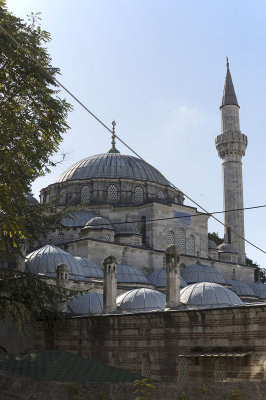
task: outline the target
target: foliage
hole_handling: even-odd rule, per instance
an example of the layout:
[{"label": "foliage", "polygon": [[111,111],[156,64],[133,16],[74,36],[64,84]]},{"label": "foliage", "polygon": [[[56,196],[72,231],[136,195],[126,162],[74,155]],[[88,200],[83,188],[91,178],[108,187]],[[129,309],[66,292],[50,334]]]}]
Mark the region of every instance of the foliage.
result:
[{"label": "foliage", "polygon": [[133,386],[135,389],[134,394],[136,395],[135,400],[154,400],[154,393],[157,389],[157,388],[151,379],[147,378],[143,379],[141,379],[134,381]]},{"label": "foliage", "polygon": [[25,272],[1,268],[0,271],[0,320],[8,320],[16,324],[22,333],[25,332],[26,325],[33,322],[40,317],[46,320],[51,320],[61,318],[62,314],[58,310],[58,305],[71,299],[77,294],[72,291],[61,287],[49,285],[45,278],[41,279],[36,279],[36,276]]},{"label": "foliage", "polygon": [[223,243],[224,241],[224,239],[220,238],[218,234],[219,233],[211,232],[213,233],[208,233],[208,239],[213,241],[215,242],[217,246]]},{"label": "foliage", "polygon": [[235,390],[235,391],[225,397],[225,400],[244,400],[244,396],[243,398],[244,393],[240,390]]},{"label": "foliage", "polygon": [[[27,206],[27,200],[23,194],[29,193],[31,183],[38,177],[48,172],[53,163],[50,157],[57,151],[63,135],[68,128],[66,120],[70,105],[57,96],[58,90],[55,77],[59,70],[51,66],[51,59],[45,47],[50,39],[49,33],[36,26],[37,18],[32,17],[32,23],[26,23],[8,12],[4,1],[0,0],[0,24],[49,71],[50,75],[33,62],[27,54],[21,49],[0,29],[0,44],[1,48],[0,57],[0,126],[1,130],[0,141],[0,261],[7,260],[15,254],[19,253],[19,245],[22,240],[36,238],[51,221],[51,217],[46,217],[52,210],[43,205]],[[57,218],[54,213],[54,224]]]}]

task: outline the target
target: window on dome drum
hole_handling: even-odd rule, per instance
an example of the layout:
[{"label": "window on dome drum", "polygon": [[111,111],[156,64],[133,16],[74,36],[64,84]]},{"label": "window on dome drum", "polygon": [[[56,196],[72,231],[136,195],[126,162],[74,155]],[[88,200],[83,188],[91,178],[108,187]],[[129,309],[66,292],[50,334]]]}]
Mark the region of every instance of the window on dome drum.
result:
[{"label": "window on dome drum", "polygon": [[165,195],[163,191],[159,191],[157,194],[157,197],[160,199],[164,200],[165,199]]},{"label": "window on dome drum", "polygon": [[65,242],[64,241],[64,233],[62,232],[60,232],[58,236],[60,244],[61,243]]},{"label": "window on dome drum", "polygon": [[150,378],[151,374],[151,361],[149,355],[143,355],[142,366],[142,376],[146,378]]},{"label": "window on dome drum", "polygon": [[176,244],[175,243],[175,236],[173,231],[171,231],[168,233],[168,237],[167,242],[168,246]]},{"label": "window on dome drum", "polygon": [[215,362],[215,368],[214,372],[215,382],[226,382],[226,368],[225,359],[221,358],[218,358]]},{"label": "window on dome drum", "polygon": [[110,233],[106,233],[105,237],[106,239],[106,241],[111,241],[111,234]]},{"label": "window on dome drum", "polygon": [[144,199],[144,192],[142,187],[138,186],[135,188],[134,197],[134,202],[138,203],[142,203]]},{"label": "window on dome drum", "polygon": [[133,241],[133,245],[137,245],[135,246],[139,245],[139,241],[138,238],[134,238]]},{"label": "window on dome drum", "polygon": [[118,198],[118,191],[116,185],[109,185],[107,191],[107,202],[113,203],[117,202]]},{"label": "window on dome drum", "polygon": [[178,233],[178,244],[179,250],[181,253],[185,253],[186,249],[186,243],[185,234],[185,230],[183,228],[179,228]]},{"label": "window on dome drum", "polygon": [[141,227],[140,232],[143,236],[142,237],[142,243],[145,244],[146,242],[146,216],[142,216],[141,219]]},{"label": "window on dome drum", "polygon": [[195,239],[193,235],[190,235],[189,239],[188,248],[188,253],[192,255],[195,255]]},{"label": "window on dome drum", "polygon": [[83,186],[81,190],[81,203],[89,204],[87,203],[89,203],[90,193],[90,187],[88,186]]},{"label": "window on dome drum", "polygon": [[64,189],[60,191],[59,198],[59,205],[65,205],[66,201],[66,189],[65,191]]},{"label": "window on dome drum", "polygon": [[183,357],[179,360],[178,371],[178,382],[181,383],[185,383],[189,380],[190,364],[190,360],[187,358]]},{"label": "window on dome drum", "polygon": [[46,196],[46,203],[48,203],[50,199],[50,197],[48,193]]}]

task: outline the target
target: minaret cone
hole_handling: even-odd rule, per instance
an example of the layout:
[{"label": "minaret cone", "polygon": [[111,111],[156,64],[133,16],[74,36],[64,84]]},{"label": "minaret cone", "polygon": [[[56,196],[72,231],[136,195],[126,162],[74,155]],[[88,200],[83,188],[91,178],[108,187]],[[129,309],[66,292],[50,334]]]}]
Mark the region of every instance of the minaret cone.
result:
[{"label": "minaret cone", "polygon": [[223,95],[221,107],[225,106],[226,105],[236,105],[239,107],[237,99],[235,92],[233,83],[229,67],[228,58],[227,60],[227,70],[225,80]]}]

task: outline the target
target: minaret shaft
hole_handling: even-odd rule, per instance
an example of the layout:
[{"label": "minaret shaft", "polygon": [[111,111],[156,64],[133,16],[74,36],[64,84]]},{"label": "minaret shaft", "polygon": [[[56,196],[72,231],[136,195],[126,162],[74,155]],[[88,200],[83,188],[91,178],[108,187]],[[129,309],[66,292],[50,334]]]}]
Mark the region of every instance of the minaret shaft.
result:
[{"label": "minaret shaft", "polygon": [[237,210],[239,211],[226,212],[224,217],[225,229],[225,237],[227,241],[227,227],[231,227],[231,242],[236,251],[239,253],[239,262],[245,265],[245,248],[244,233],[243,189],[242,168],[242,157],[244,156],[247,145],[247,139],[246,135],[242,134],[240,130],[239,117],[239,108],[229,68],[229,64],[227,64],[227,71],[221,109],[222,134],[217,136],[216,141],[216,146],[219,156],[222,160],[223,174],[224,211]]}]

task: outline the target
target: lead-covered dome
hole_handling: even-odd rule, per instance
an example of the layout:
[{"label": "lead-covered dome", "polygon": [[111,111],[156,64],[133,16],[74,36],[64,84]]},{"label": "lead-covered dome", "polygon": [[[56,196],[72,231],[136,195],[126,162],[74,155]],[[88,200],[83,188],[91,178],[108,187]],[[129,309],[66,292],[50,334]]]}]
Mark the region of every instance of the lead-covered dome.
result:
[{"label": "lead-covered dome", "polygon": [[184,280],[189,284],[200,282],[210,282],[222,284],[225,284],[225,281],[222,275],[216,270],[211,266],[202,264],[198,261],[197,263],[181,269],[181,273]]},{"label": "lead-covered dome", "polygon": [[146,288],[137,289],[131,290],[122,294],[118,297],[116,302],[119,309],[123,311],[136,312],[164,310],[165,306],[166,298],[164,294],[155,290],[150,289]]},{"label": "lead-covered dome", "polygon": [[101,216],[97,216],[92,218],[86,223],[86,224],[84,228],[97,229],[103,229],[114,230],[113,226],[112,225],[108,219]]},{"label": "lead-covered dome", "polygon": [[239,297],[231,290],[225,287],[215,283],[207,282],[201,282],[191,285],[190,285],[181,290],[180,295],[180,299],[181,303],[191,306],[202,308],[207,308],[222,307],[239,305],[243,304]]},{"label": "lead-covered dome", "polygon": [[56,269],[58,264],[66,264],[69,268],[69,277],[74,276],[79,276],[84,277],[84,272],[82,266],[79,261],[75,259],[72,255],[55,246],[47,245],[27,255],[26,260],[26,264],[25,268],[27,272],[38,274],[46,274],[52,276],[56,276]]},{"label": "lead-covered dome", "polygon": [[[162,268],[162,269],[154,271],[148,276],[148,279],[155,287],[160,288],[165,288],[166,286],[166,268]],[[187,286],[187,284],[180,274],[180,287],[183,288],[186,286]]]},{"label": "lead-covered dome", "polygon": [[136,284],[134,283],[143,284],[149,284],[148,280],[140,270],[132,266],[127,264],[122,263],[117,265],[117,282],[120,283],[127,283]]},{"label": "lead-covered dome", "polygon": [[266,284],[259,282],[257,282],[250,285],[253,290],[254,291],[256,296],[257,296],[261,299],[266,299]]},{"label": "lead-covered dome", "polygon": [[98,278],[103,279],[104,277],[103,271],[100,268],[96,263],[91,260],[87,258],[81,257],[76,256],[75,259],[79,261],[81,264],[83,268],[84,272],[84,276],[90,278]]},{"label": "lead-covered dome", "polygon": [[169,181],[154,167],[142,160],[133,156],[116,153],[110,152],[112,153],[107,153],[88,157],[78,162],[66,170],[59,178],[56,182],[63,182],[77,180],[83,180],[99,178],[105,178],[109,179],[114,178],[121,178],[152,182],[163,185],[170,186]]},{"label": "lead-covered dome", "polygon": [[239,296],[250,297],[257,297],[255,294],[254,290],[246,283],[242,281],[234,279],[226,281],[226,283],[232,286],[229,288]]},{"label": "lead-covered dome", "polygon": [[103,295],[99,293],[94,293],[90,292],[92,293],[86,293],[82,295],[80,294],[70,302],[67,305],[67,312],[74,315],[87,315],[98,314],[102,313],[103,307]]}]

